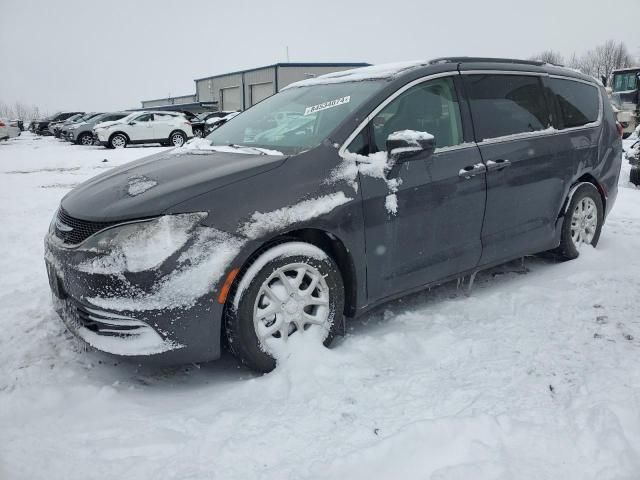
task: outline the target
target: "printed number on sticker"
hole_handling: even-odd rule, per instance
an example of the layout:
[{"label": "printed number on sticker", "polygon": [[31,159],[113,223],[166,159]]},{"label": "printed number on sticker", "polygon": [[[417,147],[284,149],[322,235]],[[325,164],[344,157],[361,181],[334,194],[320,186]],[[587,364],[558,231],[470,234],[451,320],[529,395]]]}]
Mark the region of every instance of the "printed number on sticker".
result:
[{"label": "printed number on sticker", "polygon": [[309,115],[319,111],[331,108],[351,102],[350,101],[350,96],[345,96],[340,98],[308,107],[305,109],[304,116]]}]

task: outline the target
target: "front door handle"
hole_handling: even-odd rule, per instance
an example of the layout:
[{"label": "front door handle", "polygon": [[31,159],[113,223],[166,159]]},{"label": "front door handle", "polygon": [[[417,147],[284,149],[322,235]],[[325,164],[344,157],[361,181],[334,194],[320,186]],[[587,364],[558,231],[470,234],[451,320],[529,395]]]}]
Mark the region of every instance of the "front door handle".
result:
[{"label": "front door handle", "polygon": [[461,169],[458,174],[459,176],[464,178],[469,179],[479,174],[486,172],[487,169],[483,163],[477,163],[479,164],[471,165],[467,166]]},{"label": "front door handle", "polygon": [[504,159],[497,159],[499,160],[491,161],[487,161],[487,171],[500,171],[510,166],[511,164],[512,163],[508,160]]}]

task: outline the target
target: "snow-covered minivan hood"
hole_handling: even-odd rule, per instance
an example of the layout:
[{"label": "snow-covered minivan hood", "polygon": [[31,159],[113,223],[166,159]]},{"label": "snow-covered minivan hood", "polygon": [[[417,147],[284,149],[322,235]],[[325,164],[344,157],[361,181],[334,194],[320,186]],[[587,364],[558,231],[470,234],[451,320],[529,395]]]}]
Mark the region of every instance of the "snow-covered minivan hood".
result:
[{"label": "snow-covered minivan hood", "polygon": [[81,184],[68,193],[62,200],[61,206],[70,216],[88,221],[103,222],[123,221],[157,216],[174,206],[192,198],[207,192],[278,167],[286,160],[287,156],[265,155],[248,155],[240,153],[217,152],[193,154],[188,153],[180,154],[169,151],[153,155],[110,170]]}]

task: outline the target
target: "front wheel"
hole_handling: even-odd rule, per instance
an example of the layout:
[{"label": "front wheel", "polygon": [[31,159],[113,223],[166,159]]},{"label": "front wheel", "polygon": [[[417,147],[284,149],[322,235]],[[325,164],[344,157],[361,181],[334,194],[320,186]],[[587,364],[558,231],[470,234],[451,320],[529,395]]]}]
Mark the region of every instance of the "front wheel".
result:
[{"label": "front wheel", "polygon": [[225,308],[225,327],[230,350],[244,364],[254,370],[267,373],[275,368],[277,359],[286,356],[288,342],[292,336],[303,336],[328,346],[342,320],[344,307],[344,289],[341,274],[336,264],[324,251],[313,245],[302,242],[286,242],[266,250],[247,269]]},{"label": "front wheel", "polygon": [[584,184],[577,188],[572,197],[564,217],[560,245],[556,251],[562,259],[569,260],[579,257],[579,248],[584,244],[596,246],[600,236],[604,215],[603,203],[600,194],[593,184]]},{"label": "front wheel", "polygon": [[127,137],[123,134],[117,133],[119,134],[115,134],[110,138],[109,142],[109,146],[112,148],[125,148],[127,144]]}]

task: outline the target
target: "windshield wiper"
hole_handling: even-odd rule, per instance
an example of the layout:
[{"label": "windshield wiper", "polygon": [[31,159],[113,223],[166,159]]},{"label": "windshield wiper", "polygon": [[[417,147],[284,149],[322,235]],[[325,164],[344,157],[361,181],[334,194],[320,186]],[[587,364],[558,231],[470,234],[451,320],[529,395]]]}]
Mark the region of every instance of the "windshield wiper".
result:
[{"label": "windshield wiper", "polygon": [[261,149],[256,147],[240,145],[236,144],[228,144],[228,146],[237,149],[248,149],[252,150],[256,152],[260,155],[268,155]]}]

